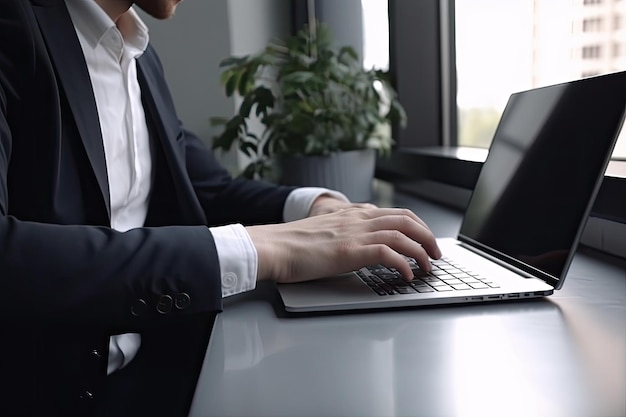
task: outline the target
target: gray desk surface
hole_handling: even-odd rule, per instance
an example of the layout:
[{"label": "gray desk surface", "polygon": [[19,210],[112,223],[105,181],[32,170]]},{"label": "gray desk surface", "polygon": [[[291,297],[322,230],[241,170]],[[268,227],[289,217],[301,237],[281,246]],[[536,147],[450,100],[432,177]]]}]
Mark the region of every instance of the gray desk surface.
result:
[{"label": "gray desk surface", "polygon": [[[626,261],[582,249],[576,256],[563,289],[544,299],[495,304],[394,310],[361,313],[292,317],[285,315],[273,284],[262,285],[252,292],[225,300],[224,312],[218,315],[192,405],[190,416],[532,416],[563,417],[626,416]],[[382,193],[378,204],[409,207],[427,221],[437,236],[455,236],[460,225],[460,213],[412,197]]]}]

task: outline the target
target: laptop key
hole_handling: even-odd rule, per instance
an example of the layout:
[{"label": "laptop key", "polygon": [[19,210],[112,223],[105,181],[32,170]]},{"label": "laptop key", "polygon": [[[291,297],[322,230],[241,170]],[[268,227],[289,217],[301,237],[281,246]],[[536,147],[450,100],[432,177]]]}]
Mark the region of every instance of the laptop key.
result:
[{"label": "laptop key", "polygon": [[450,285],[456,290],[468,290],[472,288],[469,285],[465,284],[453,284],[455,285]]},{"label": "laptop key", "polygon": [[421,278],[429,276],[429,273],[419,269],[417,270],[413,270],[414,276],[418,278]]},{"label": "laptop key", "polygon": [[369,287],[373,289],[378,295],[383,296],[389,295],[387,293],[387,292],[377,287]]},{"label": "laptop key", "polygon": [[386,292],[387,292],[387,294],[391,295],[395,294],[395,292],[393,288],[387,284],[380,284],[379,287],[380,288]]},{"label": "laptop key", "polygon": [[462,281],[455,278],[446,279],[442,278],[443,282],[444,280],[446,284],[454,286],[455,285],[459,285],[464,283]]}]

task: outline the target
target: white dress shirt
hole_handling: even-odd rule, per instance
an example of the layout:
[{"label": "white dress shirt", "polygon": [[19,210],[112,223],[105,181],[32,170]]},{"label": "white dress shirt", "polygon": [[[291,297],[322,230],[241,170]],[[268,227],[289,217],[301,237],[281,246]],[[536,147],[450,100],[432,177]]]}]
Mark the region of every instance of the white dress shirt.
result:
[{"label": "white dress shirt", "polygon": [[[106,160],[111,209],[111,228],[121,232],[144,226],[150,197],[152,164],[148,129],[141,100],[141,92],[137,77],[136,59],[142,55],[149,43],[148,28],[132,8],[115,22],[92,0],[66,0],[88,67],[98,112]],[[239,224],[210,228],[216,244],[220,267],[223,297],[255,289],[258,259],[256,250],[245,228]],[[343,194],[321,188],[299,188],[288,195],[283,212],[284,221],[291,221],[306,217],[314,200],[322,194],[330,194],[347,201]],[[108,373],[120,369],[133,359],[140,345],[140,334],[130,333],[110,337]]]}]

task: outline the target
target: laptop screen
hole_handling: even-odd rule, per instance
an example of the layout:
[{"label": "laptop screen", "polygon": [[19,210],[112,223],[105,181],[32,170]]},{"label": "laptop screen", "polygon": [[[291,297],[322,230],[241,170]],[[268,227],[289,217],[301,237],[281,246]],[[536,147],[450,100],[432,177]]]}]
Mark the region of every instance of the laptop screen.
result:
[{"label": "laptop screen", "polygon": [[562,278],[566,272],[621,127],[626,104],[626,71],[517,93],[511,96],[500,121],[468,206],[459,235],[459,240],[473,243],[496,257],[504,257],[518,267],[534,274],[547,274],[547,278]]}]

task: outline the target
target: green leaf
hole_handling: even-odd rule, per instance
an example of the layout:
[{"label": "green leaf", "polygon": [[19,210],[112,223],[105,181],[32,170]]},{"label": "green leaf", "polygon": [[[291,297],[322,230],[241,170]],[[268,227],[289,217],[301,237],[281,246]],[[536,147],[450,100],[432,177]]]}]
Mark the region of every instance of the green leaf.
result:
[{"label": "green leaf", "polygon": [[251,109],[255,103],[255,96],[253,93],[245,96],[240,106],[238,114],[242,117],[247,118],[249,117]]},{"label": "green leaf", "polygon": [[220,136],[214,137],[212,145],[212,149],[217,149],[230,150],[234,142],[239,138],[238,129],[226,129]]},{"label": "green leaf", "polygon": [[351,63],[355,61],[359,62],[359,57],[355,49],[349,46],[344,46],[339,50],[338,57],[339,61],[345,63]]},{"label": "green leaf", "polygon": [[238,92],[240,96],[243,96],[247,94],[250,88],[251,84],[249,80],[250,80],[250,74],[248,70],[244,69],[241,73],[239,78],[238,79]]},{"label": "green leaf", "polygon": [[237,66],[241,65],[246,62],[249,58],[249,54],[241,57],[233,56],[224,59],[219,63],[219,67]]},{"label": "green leaf", "polygon": [[241,116],[239,115],[235,115],[227,122],[226,127],[227,129],[231,129],[238,130],[240,129],[243,124],[245,129],[246,126],[245,123],[245,119]]},{"label": "green leaf", "polygon": [[246,166],[246,167],[239,176],[249,179],[253,179],[255,178],[256,170],[256,165],[255,163],[251,163]]},{"label": "green leaf", "polygon": [[261,115],[266,116],[268,115],[270,109],[273,109],[275,102],[275,98],[271,90],[263,86],[259,86],[254,90],[254,94],[256,101],[256,115],[259,116]]},{"label": "green leaf", "polygon": [[283,78],[283,82],[286,83],[303,84],[314,78],[314,74],[308,71],[297,71],[290,74],[285,75]]},{"label": "green leaf", "polygon": [[239,147],[241,151],[249,157],[252,157],[252,155],[257,153],[258,148],[256,144],[252,142],[248,141],[245,141],[241,143],[240,147]]},{"label": "green leaf", "polygon": [[224,86],[226,85],[231,77],[234,76],[235,72],[232,70],[227,70],[223,72],[222,72],[220,76],[220,84]]},{"label": "green leaf", "polygon": [[406,113],[404,109],[398,101],[394,100],[391,104],[389,111],[385,118],[389,120],[393,123],[398,125],[403,128],[405,128],[407,124],[407,117]]},{"label": "green leaf", "polygon": [[262,147],[262,155],[269,156],[271,155],[271,151],[272,141],[270,140],[265,140]]},{"label": "green leaf", "polygon": [[236,88],[239,74],[235,72],[232,72],[230,77],[227,80],[225,86],[225,93],[227,97],[231,97],[233,94]]}]

